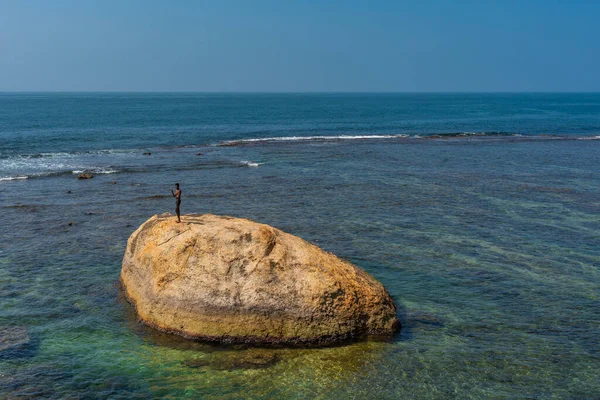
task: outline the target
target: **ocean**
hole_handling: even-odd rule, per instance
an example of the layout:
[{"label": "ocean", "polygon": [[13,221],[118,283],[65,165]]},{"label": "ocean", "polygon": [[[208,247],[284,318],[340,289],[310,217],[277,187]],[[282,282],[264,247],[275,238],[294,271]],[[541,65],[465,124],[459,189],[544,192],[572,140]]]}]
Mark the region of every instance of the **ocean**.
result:
[{"label": "ocean", "polygon": [[[213,94],[191,93],[0,93],[0,398],[193,398],[212,399],[595,398],[600,390],[600,94]],[[402,330],[390,340],[368,340],[325,348],[266,348],[210,345],[156,332],[138,323],[118,284],[121,262],[129,235],[151,215],[175,211],[170,191],[176,181],[182,186],[182,213],[213,213],[253,219],[301,237],[361,267],[382,282],[397,303]],[[268,365],[255,365],[242,360],[264,353],[276,354]],[[94,179],[77,180],[82,172],[94,173]]]}]

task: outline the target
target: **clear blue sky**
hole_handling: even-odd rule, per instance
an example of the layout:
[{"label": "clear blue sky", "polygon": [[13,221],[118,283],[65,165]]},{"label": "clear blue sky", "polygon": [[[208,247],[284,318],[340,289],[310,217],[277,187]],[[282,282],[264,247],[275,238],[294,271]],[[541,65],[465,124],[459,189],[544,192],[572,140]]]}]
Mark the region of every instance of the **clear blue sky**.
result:
[{"label": "clear blue sky", "polygon": [[50,0],[44,1],[0,0],[0,91],[401,91],[600,91],[600,1],[500,0],[327,1],[293,0],[265,1],[259,0],[171,1],[133,0]]}]

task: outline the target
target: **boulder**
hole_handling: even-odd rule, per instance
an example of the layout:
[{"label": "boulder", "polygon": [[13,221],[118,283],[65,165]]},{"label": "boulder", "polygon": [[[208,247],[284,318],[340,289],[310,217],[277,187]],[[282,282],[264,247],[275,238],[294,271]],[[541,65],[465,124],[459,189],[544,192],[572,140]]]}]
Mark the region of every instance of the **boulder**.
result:
[{"label": "boulder", "polygon": [[139,227],[129,238],[122,265],[121,280],[128,298],[135,307],[141,321],[157,329],[191,338],[232,343],[327,344],[371,335],[391,335],[399,326],[394,302],[383,286],[363,270],[301,239],[270,226],[243,219],[212,215],[184,215],[180,224],[170,214],[154,215]]},{"label": "boulder", "polygon": [[91,173],[82,173],[78,175],[78,179],[91,179],[95,176]]}]

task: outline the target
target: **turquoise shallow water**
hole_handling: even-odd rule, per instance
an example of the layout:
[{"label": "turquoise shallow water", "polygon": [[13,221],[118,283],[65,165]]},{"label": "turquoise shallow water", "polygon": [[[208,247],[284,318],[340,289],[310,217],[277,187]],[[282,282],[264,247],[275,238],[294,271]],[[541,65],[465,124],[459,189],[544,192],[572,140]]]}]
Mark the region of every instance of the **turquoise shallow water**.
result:
[{"label": "turquoise shallow water", "polygon": [[[442,123],[427,114],[427,99],[385,99],[379,120],[373,116],[373,99],[340,98],[320,97],[297,105],[298,96],[233,100],[229,108],[209,111],[193,106],[172,122],[160,116],[173,98],[118,100],[118,96],[90,96],[91,106],[60,94],[45,102],[36,95],[17,100],[6,94],[0,101],[13,106],[12,123],[2,122],[1,177],[29,176],[0,182],[0,335],[17,330],[21,344],[0,351],[0,397],[17,398],[243,398],[595,398],[600,392],[600,212],[599,141],[594,139],[599,97],[528,100],[536,110],[556,107],[547,117],[525,118],[505,129],[481,127],[515,114],[524,98],[493,97],[488,101],[459,98],[464,109],[452,110]],[[211,212],[254,219],[293,233],[361,266],[384,284],[398,304],[403,330],[389,341],[372,340],[324,349],[271,349],[211,346],[157,333],[139,324],[118,287],[120,263],[129,234],[152,214],[171,211],[174,205],[168,190],[176,180],[183,184],[183,213]],[[438,137],[441,128],[416,137],[396,127],[402,113],[439,128],[452,119],[463,121],[465,131],[519,133]],[[361,135],[395,136],[354,139],[253,141],[222,147],[220,142],[284,136],[341,136],[331,125],[352,126],[366,122],[374,126],[373,133],[360,131]],[[314,128],[294,134],[276,127],[287,126],[281,110],[288,108],[296,124]],[[233,115],[230,128],[221,120],[219,133],[198,120],[224,118]],[[561,133],[559,121],[571,120],[587,128]],[[95,169],[96,178],[80,182],[71,171]],[[150,116],[135,122],[125,110],[143,109]],[[27,120],[16,116],[27,111],[39,125],[26,127]],[[267,134],[251,130],[252,125],[269,126]],[[162,131],[186,132],[183,136],[163,137]],[[432,108],[443,109],[443,101],[434,96]],[[261,367],[251,363],[256,357],[270,361]],[[247,102],[261,104],[250,113]],[[216,96],[220,108],[228,96]],[[533,132],[535,126],[545,126],[545,132]],[[75,137],[65,140],[67,127]],[[29,146],[27,136],[40,139]],[[506,111],[498,103],[518,108]],[[94,132],[109,131],[104,139]]]}]

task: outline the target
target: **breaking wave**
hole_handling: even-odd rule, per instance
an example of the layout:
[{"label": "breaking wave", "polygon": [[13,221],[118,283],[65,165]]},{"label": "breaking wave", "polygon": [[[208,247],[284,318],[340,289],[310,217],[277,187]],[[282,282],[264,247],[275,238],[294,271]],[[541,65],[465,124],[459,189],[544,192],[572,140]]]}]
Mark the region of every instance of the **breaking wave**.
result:
[{"label": "breaking wave", "polygon": [[257,143],[284,142],[306,142],[310,141],[315,142],[333,141],[356,140],[370,140],[393,139],[406,138],[410,136],[406,134],[402,134],[400,135],[347,135],[325,136],[300,136],[278,137],[269,137],[233,140],[222,142],[217,145],[221,147],[234,146]]},{"label": "breaking wave", "polygon": [[265,163],[260,163],[249,161],[243,160],[242,159],[241,164],[250,167],[257,167],[264,164]]},{"label": "breaking wave", "polygon": [[113,155],[117,156],[122,155],[131,155],[138,154],[142,155],[146,150],[138,149],[104,149],[102,150],[79,151],[63,152],[46,152],[27,154],[4,154],[0,153],[0,159],[23,160],[34,160],[55,159],[66,159],[75,158],[83,156],[88,156]]},{"label": "breaking wave", "polygon": [[409,134],[362,135],[348,135],[316,136],[295,136],[267,137],[231,140],[220,142],[216,146],[222,147],[239,146],[256,144],[286,142],[290,143],[297,142],[329,142],[359,140],[367,141],[378,140],[411,139],[432,139],[455,138],[488,137],[524,137],[521,134],[509,132],[452,132],[450,133]]},{"label": "breaking wave", "polygon": [[6,182],[18,180],[41,178],[55,177],[71,175],[75,174],[75,175],[83,173],[90,173],[95,175],[108,174],[112,174],[121,172],[120,170],[109,168],[85,168],[87,169],[69,170],[50,171],[44,172],[35,172],[27,174],[21,174],[12,176],[8,176],[0,177],[0,182]]},{"label": "breaking wave", "polygon": [[98,174],[111,174],[120,172],[119,170],[110,168],[90,168],[92,169],[75,170],[71,171],[73,175],[74,174],[89,173]]},{"label": "breaking wave", "polygon": [[0,182],[3,181],[21,180],[24,180],[30,178],[27,176],[14,176],[10,177],[0,177]]}]

